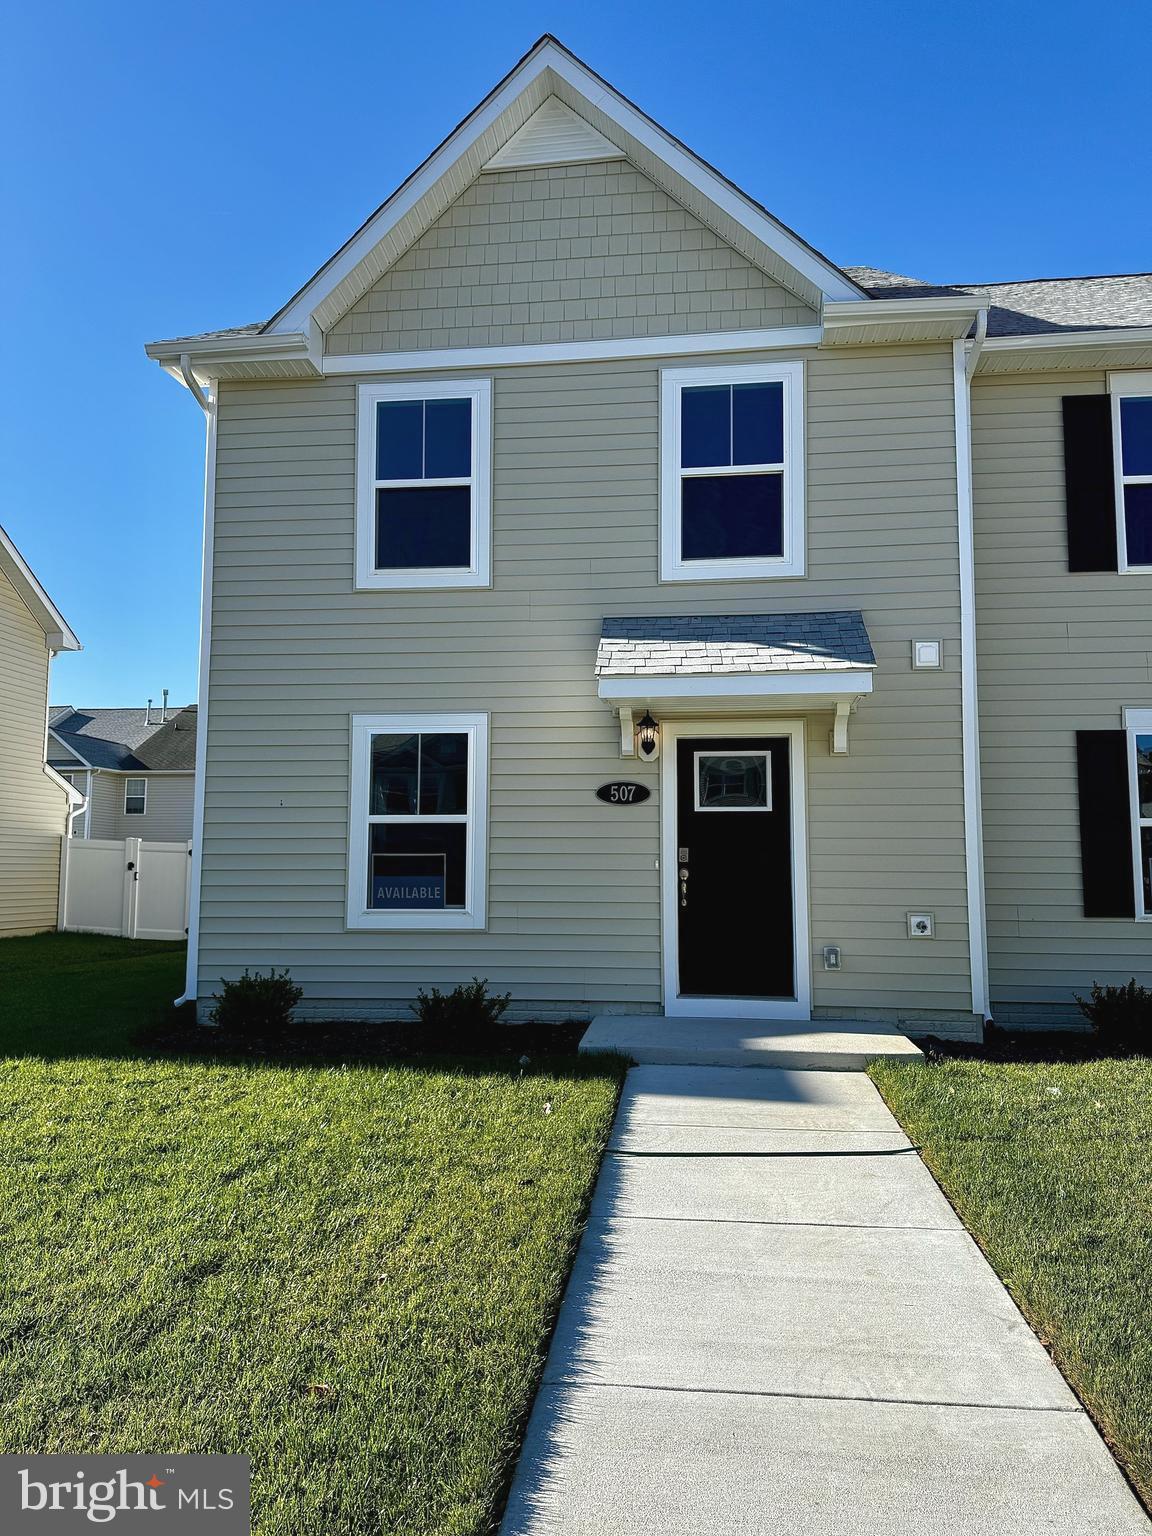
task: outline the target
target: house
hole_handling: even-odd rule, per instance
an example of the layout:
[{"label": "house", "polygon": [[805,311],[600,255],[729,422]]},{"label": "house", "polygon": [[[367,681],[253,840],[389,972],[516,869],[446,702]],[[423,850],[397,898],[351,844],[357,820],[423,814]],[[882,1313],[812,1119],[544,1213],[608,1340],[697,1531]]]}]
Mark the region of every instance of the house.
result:
[{"label": "house", "polygon": [[45,761],[50,662],[58,652],[80,650],[80,643],[4,530],[0,528],[0,831],[0,938],[54,928],[57,922],[60,848],[71,816],[83,806],[83,795],[53,770]]},{"label": "house", "polygon": [[155,841],[188,841],[192,836],[197,709],[195,705],[169,710],[166,695],[161,708],[110,708],[76,709],[69,705],[52,706],[49,717],[49,763],[83,793],[87,804],[72,826],[74,837],[118,840],[133,836]]},{"label": "house", "polygon": [[838,268],[551,38],[546,36],[307,283],[264,323],[147,346],[206,412],[208,440],[198,799],[188,995],[202,999],[246,966],[290,966],[314,1015],[397,1016],[419,988],[487,976],[524,1017],[587,1017],[601,1012],[889,1021],[907,1029],[976,1036],[984,1022],[1070,1021],[1091,981],[1152,980],[1152,275],[934,287],[875,268]]}]

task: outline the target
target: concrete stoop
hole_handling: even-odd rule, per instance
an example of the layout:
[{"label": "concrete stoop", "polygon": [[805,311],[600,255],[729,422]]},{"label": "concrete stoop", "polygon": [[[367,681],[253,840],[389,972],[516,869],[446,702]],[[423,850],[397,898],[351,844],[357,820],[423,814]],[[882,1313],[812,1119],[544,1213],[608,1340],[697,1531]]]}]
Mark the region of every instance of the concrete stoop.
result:
[{"label": "concrete stoop", "polygon": [[914,1059],[922,1055],[917,1046],[892,1026],[876,1021],[773,1021],[709,1017],[675,1017],[644,1015],[601,1015],[594,1018],[578,1046],[581,1053],[616,1052],[644,1065],[761,1067],[829,1071],[861,1071],[876,1058]]}]

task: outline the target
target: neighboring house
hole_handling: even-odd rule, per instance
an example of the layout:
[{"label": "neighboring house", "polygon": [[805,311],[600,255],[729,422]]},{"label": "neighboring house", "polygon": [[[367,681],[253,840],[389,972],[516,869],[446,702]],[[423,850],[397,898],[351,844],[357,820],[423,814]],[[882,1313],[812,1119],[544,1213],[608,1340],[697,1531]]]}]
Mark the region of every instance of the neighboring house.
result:
[{"label": "neighboring house", "polygon": [[60,847],[71,815],[84,804],[82,794],[47,765],[45,748],[51,659],[59,651],[80,649],[80,643],[4,530],[0,527],[0,937],[36,932],[57,926]]},{"label": "neighboring house", "polygon": [[192,837],[197,710],[195,705],[174,709],[149,705],[145,708],[108,708],[76,709],[69,705],[52,706],[49,717],[49,761],[58,772],[81,790],[87,802],[84,812],[75,818],[73,835],[80,838],[117,839],[136,837],[154,841],[187,841]]},{"label": "neighboring house", "polygon": [[917,1029],[974,1035],[989,1012],[1004,1021],[1069,1020],[1092,981],[1152,980],[1152,286],[1151,276],[933,288],[872,269],[836,267],[547,37],[268,323],[149,345],[148,354],[190,387],[209,419],[201,751],[188,992],[201,998],[246,966],[290,966],[315,1015],[400,1015],[418,988],[486,976],[524,1015],[585,1017],[600,1011],[889,1020]]}]

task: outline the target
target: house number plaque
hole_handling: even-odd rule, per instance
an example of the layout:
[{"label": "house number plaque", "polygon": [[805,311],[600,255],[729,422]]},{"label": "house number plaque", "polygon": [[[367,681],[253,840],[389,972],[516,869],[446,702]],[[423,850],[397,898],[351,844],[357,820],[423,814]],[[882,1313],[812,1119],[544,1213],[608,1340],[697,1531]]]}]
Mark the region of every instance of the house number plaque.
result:
[{"label": "house number plaque", "polygon": [[606,803],[616,805],[633,805],[642,803],[650,798],[651,791],[646,785],[631,781],[614,781],[600,786],[596,791],[597,798]]}]

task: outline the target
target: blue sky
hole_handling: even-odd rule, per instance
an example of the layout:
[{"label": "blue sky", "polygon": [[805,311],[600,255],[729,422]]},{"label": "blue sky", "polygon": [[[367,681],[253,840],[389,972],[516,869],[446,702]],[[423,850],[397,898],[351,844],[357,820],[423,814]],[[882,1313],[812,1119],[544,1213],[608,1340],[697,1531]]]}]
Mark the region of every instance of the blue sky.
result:
[{"label": "blue sky", "polygon": [[544,31],[554,32],[602,75],[837,262],[881,265],[942,282],[1152,269],[1147,70],[1152,31],[1148,0],[1067,3],[871,4],[839,0],[618,3],[389,4],[350,0],[314,3],[202,0],[195,6],[68,0],[7,9],[0,90],[6,360],[0,381],[0,518],[86,646],[57,662],[53,698],[78,705],[138,704],[167,685],[178,703],[195,697],[203,422],[190,397],[143,357],[145,340],[266,318],[329,256]]}]

